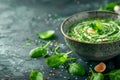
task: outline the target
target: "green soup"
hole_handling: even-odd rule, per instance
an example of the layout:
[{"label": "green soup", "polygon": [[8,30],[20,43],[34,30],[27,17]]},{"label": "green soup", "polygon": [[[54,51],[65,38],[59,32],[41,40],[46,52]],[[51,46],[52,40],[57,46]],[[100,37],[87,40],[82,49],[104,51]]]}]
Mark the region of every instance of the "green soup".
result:
[{"label": "green soup", "polygon": [[67,32],[67,35],[72,38],[74,39],[82,42],[95,43],[107,42],[114,41],[120,39],[120,22],[116,20],[104,19],[99,19],[95,18],[97,19],[92,19],[81,21],[78,22],[70,26],[70,27]]}]

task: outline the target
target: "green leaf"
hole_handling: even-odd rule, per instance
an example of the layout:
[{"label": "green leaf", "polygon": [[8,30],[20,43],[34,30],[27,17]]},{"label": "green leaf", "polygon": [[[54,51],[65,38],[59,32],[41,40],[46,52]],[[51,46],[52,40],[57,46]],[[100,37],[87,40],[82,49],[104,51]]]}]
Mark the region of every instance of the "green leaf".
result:
[{"label": "green leaf", "polygon": [[38,34],[41,39],[48,39],[52,37],[54,35],[55,31],[53,30],[49,30],[44,32],[38,33]]},{"label": "green leaf", "polygon": [[36,48],[31,50],[29,54],[30,57],[32,58],[36,58],[40,57],[45,56],[48,54],[46,49],[40,48],[42,47],[38,47]]},{"label": "green leaf", "polygon": [[116,70],[111,71],[109,74],[108,73],[110,80],[120,80],[120,69]]},{"label": "green leaf", "polygon": [[57,67],[63,64],[68,60],[73,60],[70,58],[68,58],[68,55],[73,51],[71,51],[67,53],[60,53],[56,52],[56,49],[55,51],[55,55],[48,57],[46,60],[47,65],[51,67]]},{"label": "green leaf", "polygon": [[85,73],[85,68],[80,64],[76,63],[72,63],[71,65],[70,63],[69,69],[69,73],[73,74],[74,75],[79,75],[83,76]]},{"label": "green leaf", "polygon": [[99,35],[103,34],[102,27],[100,23],[96,23],[96,26],[98,34],[101,34]]},{"label": "green leaf", "polygon": [[92,72],[92,74],[90,78],[90,80],[104,80],[104,75],[101,73],[97,73],[93,72],[93,71],[90,67],[90,72]]},{"label": "green leaf", "polygon": [[49,41],[48,43],[40,47],[35,48],[30,51],[29,56],[32,58],[44,57],[45,56],[49,53],[48,52],[46,48],[50,43]]},{"label": "green leaf", "polygon": [[95,30],[97,30],[98,34],[102,35],[101,34],[103,33],[101,24],[98,22],[94,23],[91,23],[90,26],[91,27]]},{"label": "green leaf", "polygon": [[114,11],[114,7],[117,5],[120,5],[120,3],[118,2],[111,2],[113,3],[109,3],[104,6],[102,6],[98,9],[101,10],[103,10]]},{"label": "green leaf", "polygon": [[43,76],[41,72],[39,72],[32,70],[30,74],[30,80],[43,80]]},{"label": "green leaf", "polygon": [[93,23],[91,23],[90,26],[91,27],[95,30],[96,29],[96,25]]},{"label": "green leaf", "polygon": [[90,26],[91,27],[95,30],[102,30],[102,28],[101,24],[97,22],[98,23],[91,23]]},{"label": "green leaf", "polygon": [[102,28],[101,24],[97,22],[96,25],[96,27],[98,30],[102,30]]},{"label": "green leaf", "polygon": [[47,58],[46,61],[47,65],[51,67],[57,67],[65,62],[66,61],[61,59],[63,56],[63,54],[57,54],[53,56]]}]

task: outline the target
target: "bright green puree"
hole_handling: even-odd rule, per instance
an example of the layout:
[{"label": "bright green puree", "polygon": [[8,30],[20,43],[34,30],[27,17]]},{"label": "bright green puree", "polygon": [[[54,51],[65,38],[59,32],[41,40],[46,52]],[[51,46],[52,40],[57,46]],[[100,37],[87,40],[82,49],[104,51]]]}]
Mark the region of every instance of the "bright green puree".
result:
[{"label": "bright green puree", "polygon": [[94,43],[109,42],[113,41],[118,40],[120,39],[120,22],[116,20],[104,19],[99,19],[95,18],[97,19],[92,19],[81,21],[78,22],[72,25],[71,26],[68,30],[67,33],[68,36],[76,40],[83,42]]}]

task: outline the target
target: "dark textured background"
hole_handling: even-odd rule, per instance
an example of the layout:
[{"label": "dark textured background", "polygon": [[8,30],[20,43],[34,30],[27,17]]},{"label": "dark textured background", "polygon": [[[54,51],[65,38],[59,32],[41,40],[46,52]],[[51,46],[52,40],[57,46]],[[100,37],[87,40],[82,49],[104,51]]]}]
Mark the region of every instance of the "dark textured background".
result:
[{"label": "dark textured background", "polygon": [[[85,80],[87,75],[83,77],[77,76],[73,76],[68,73],[66,69],[62,66],[61,65],[59,69],[53,68],[49,68],[45,63],[45,58],[31,59],[28,54],[31,49],[35,46],[34,40],[38,39],[38,38],[35,33],[35,31],[39,31],[39,32],[51,29],[55,30],[55,37],[51,40],[53,41],[54,39],[58,42],[62,49],[67,50],[68,50],[68,47],[66,46],[60,31],[60,26],[63,20],[67,17],[77,12],[79,12],[87,10],[95,10],[99,8],[101,6],[111,1],[116,1],[114,0],[0,0],[0,80],[29,80],[29,74],[32,68],[33,69],[43,72],[44,78],[45,78],[49,80],[68,80],[69,78],[72,80]],[[107,61],[106,62],[108,69],[119,68],[120,68],[120,66],[118,61],[119,59],[120,61],[119,56],[114,59]],[[86,67],[86,71],[87,70],[89,66],[95,66],[93,65],[99,62],[89,61],[87,65],[84,63],[87,63],[80,58],[78,60],[78,62],[82,64]],[[29,40],[33,43],[29,46],[27,46],[25,42]],[[78,57],[74,54],[71,56],[75,56]]]}]

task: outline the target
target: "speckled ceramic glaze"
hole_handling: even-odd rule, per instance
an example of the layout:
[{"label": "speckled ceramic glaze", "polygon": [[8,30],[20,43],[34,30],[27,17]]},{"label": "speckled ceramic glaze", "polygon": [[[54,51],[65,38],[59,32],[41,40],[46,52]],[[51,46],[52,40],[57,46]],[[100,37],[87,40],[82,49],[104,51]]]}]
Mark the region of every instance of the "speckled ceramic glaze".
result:
[{"label": "speckled ceramic glaze", "polygon": [[69,17],[62,23],[61,28],[62,33],[64,36],[65,40],[69,47],[79,55],[88,59],[93,60],[105,60],[115,57],[113,56],[117,56],[120,52],[120,40],[111,42],[101,43],[86,43],[78,41],[75,40],[66,35],[66,33],[70,26],[76,22],[82,20],[90,18],[109,18],[116,19],[120,20],[119,18],[120,18],[118,14],[116,13],[104,11],[88,11],[84,12],[81,12],[76,14]]}]

